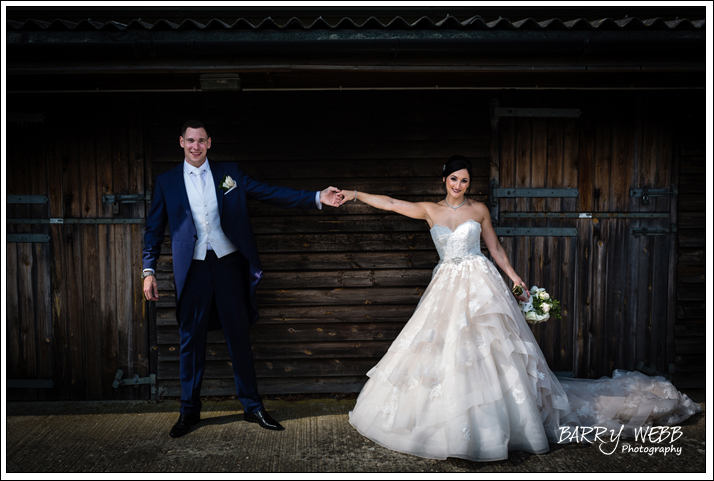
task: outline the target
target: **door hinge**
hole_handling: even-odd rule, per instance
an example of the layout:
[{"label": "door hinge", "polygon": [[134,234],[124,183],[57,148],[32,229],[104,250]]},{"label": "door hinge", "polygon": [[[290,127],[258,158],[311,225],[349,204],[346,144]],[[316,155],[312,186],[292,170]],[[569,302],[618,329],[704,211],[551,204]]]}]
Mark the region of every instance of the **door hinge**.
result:
[{"label": "door hinge", "polygon": [[630,197],[641,197],[642,205],[649,205],[649,197],[662,196],[666,196],[677,195],[678,193],[677,188],[665,189],[654,189],[645,188],[641,189],[630,189]]},{"label": "door hinge", "polygon": [[533,236],[554,237],[558,236],[573,237],[578,235],[578,231],[577,228],[549,228],[545,227],[541,228],[519,227],[498,227],[494,229],[497,236]]},{"label": "door hinge", "polygon": [[645,236],[660,235],[668,235],[677,232],[677,227],[674,225],[672,225],[668,228],[658,228],[636,227],[632,227],[630,230],[630,234],[636,237],[641,235]]},{"label": "door hinge", "polygon": [[136,387],[143,384],[151,384],[151,394],[157,394],[156,383],[156,374],[151,374],[147,377],[140,377],[136,373],[133,378],[129,379],[122,379],[123,372],[120,368],[116,374],[115,378],[112,385],[114,388],[118,388],[121,386],[128,386],[130,385]]}]

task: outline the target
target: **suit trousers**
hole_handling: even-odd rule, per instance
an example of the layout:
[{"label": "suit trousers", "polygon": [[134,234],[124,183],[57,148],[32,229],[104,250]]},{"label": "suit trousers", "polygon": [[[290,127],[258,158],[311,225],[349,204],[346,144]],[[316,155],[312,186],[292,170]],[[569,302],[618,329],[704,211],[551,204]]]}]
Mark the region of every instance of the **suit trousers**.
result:
[{"label": "suit trousers", "polygon": [[229,351],[237,390],[237,396],[244,407],[244,412],[251,413],[264,408],[258,391],[250,339],[247,306],[249,298],[248,263],[244,256],[237,251],[221,258],[217,257],[214,251],[208,250],[205,260],[192,260],[177,311],[181,341],[180,352],[181,413],[199,413],[201,409],[200,393],[205,364],[207,337],[210,317],[217,315],[224,333]]}]

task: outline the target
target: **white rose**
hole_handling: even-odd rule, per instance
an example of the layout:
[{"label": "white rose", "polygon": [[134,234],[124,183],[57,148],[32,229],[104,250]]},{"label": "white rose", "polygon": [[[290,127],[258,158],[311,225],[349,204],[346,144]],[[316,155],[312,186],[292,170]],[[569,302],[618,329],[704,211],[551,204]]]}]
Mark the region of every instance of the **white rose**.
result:
[{"label": "white rose", "polygon": [[224,186],[229,189],[233,188],[235,186],[235,182],[230,176],[226,176],[225,180],[224,181]]},{"label": "white rose", "polygon": [[541,306],[541,308],[544,313],[548,313],[551,307],[551,305],[546,303],[543,303]]},{"label": "white rose", "polygon": [[543,291],[539,293],[539,298],[542,300],[548,300],[550,297],[548,293],[544,291]]}]

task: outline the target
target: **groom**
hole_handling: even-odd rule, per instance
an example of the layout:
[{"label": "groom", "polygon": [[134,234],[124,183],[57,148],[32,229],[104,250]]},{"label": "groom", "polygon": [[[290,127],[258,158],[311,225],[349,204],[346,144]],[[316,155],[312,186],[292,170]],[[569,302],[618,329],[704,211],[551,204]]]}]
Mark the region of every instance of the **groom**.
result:
[{"label": "groom", "polygon": [[157,177],[150,211],[146,223],[142,278],[144,295],[149,302],[158,300],[158,286],[154,275],[167,222],[170,232],[180,340],[180,362],[181,406],[179,419],[170,432],[170,437],[181,437],[200,421],[201,402],[199,397],[205,361],[207,331],[222,328],[226,338],[234,374],[238,398],[244,406],[244,419],[268,429],[279,430],[285,429],[265,411],[257,386],[248,327],[258,320],[256,287],[263,274],[249,217],[247,199],[254,198],[283,208],[320,209],[322,204],[338,207],[343,196],[337,188],[330,187],[318,193],[273,186],[256,180],[247,175],[234,163],[208,162],[207,153],[211,146],[211,139],[205,126],[200,121],[190,120],[183,125],[180,142],[185,158],[181,164]]}]

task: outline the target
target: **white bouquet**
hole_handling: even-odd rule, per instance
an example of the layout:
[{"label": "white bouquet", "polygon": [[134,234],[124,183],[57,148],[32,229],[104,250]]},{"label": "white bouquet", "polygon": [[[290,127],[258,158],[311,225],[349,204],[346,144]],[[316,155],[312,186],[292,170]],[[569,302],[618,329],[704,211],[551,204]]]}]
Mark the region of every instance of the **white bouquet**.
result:
[{"label": "white bouquet", "polygon": [[[560,319],[560,302],[550,297],[549,293],[546,292],[544,288],[533,286],[530,290],[530,296],[527,302],[519,301],[520,308],[527,322],[535,324],[548,320],[551,316],[555,319]],[[522,295],[522,288],[520,293],[516,293],[516,295]]]}]

